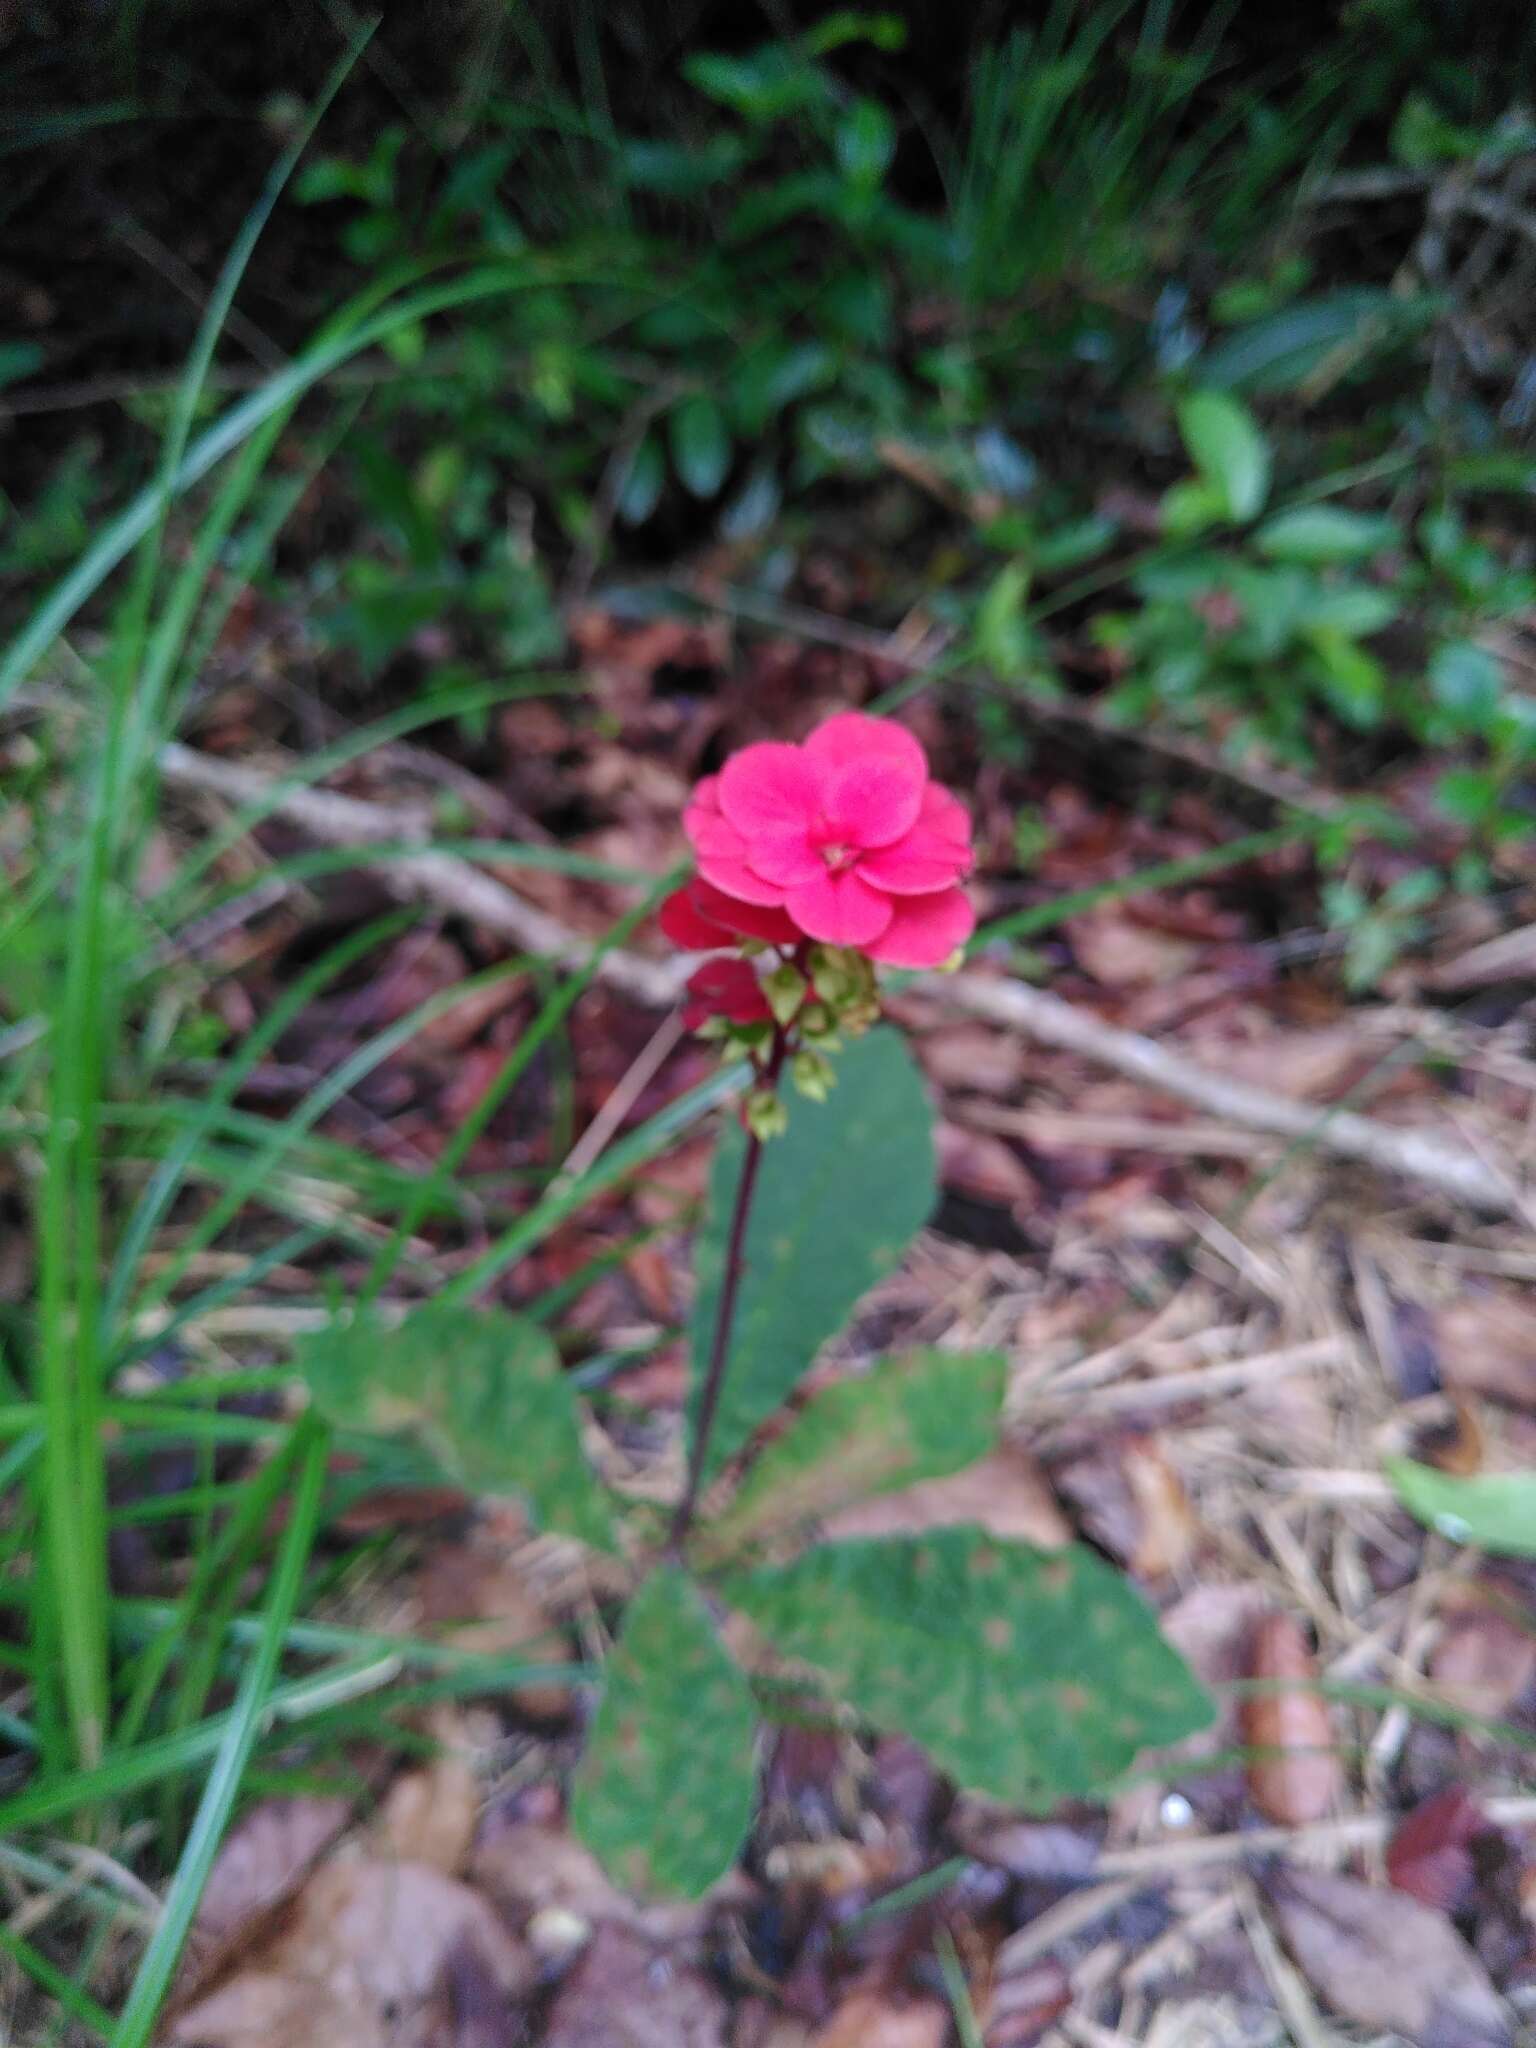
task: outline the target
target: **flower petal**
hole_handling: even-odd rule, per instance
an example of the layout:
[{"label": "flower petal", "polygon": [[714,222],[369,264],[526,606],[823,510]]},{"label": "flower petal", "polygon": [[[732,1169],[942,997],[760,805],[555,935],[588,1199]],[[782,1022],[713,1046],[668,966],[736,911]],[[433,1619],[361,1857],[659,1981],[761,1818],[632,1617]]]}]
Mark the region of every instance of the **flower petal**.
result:
[{"label": "flower petal", "polygon": [[675,891],[664,900],[658,914],[658,921],[664,935],[675,945],[685,950],[714,950],[726,945],[732,936],[730,929],[704,915],[694,900],[694,884],[687,884]]},{"label": "flower petal", "polygon": [[826,866],[803,824],[789,827],[753,833],[744,843],[744,856],[754,871],[768,881],[785,886],[810,880]]},{"label": "flower petal", "polygon": [[855,712],[839,713],[816,727],[805,743],[804,752],[817,766],[831,770],[874,758],[891,761],[920,782],[927,780],[928,765],[922,746],[909,731],[894,722]]},{"label": "flower petal", "polygon": [[969,939],[976,926],[975,914],[962,889],[952,888],[929,895],[897,897],[893,903],[894,917],[885,932],[864,948],[872,959],[891,965],[912,968],[938,967]]},{"label": "flower petal", "polygon": [[729,897],[746,904],[768,907],[784,905],[786,895],[784,887],[759,877],[739,855],[701,853],[699,866],[703,879]]},{"label": "flower petal", "polygon": [[755,938],[774,945],[795,945],[803,935],[781,908],[759,905],[732,897],[702,878],[696,878],[689,886],[694,909],[702,919],[710,921],[730,936]]},{"label": "flower petal", "polygon": [[952,887],[970,866],[969,850],[952,842],[925,821],[921,821],[896,843],[862,854],[857,864],[857,872],[870,886],[901,895],[929,894]]},{"label": "flower petal", "polygon": [[972,828],[970,816],[962,802],[941,785],[931,783],[925,788],[920,816],[921,821],[957,845],[970,850]]},{"label": "flower petal", "polygon": [[885,930],[892,920],[892,902],[863,883],[853,869],[833,873],[826,871],[786,892],[785,908],[806,935],[828,944],[863,947]]},{"label": "flower petal", "polygon": [[825,829],[835,841],[858,848],[885,846],[901,838],[918,820],[925,785],[907,763],[874,754],[862,760],[847,762],[829,770],[822,806]]},{"label": "flower petal", "polygon": [[800,747],[784,743],[765,742],[746,747],[728,759],[718,779],[720,806],[727,820],[751,841],[759,835],[812,824],[820,808],[822,774]]},{"label": "flower petal", "polygon": [[720,958],[705,962],[688,980],[687,989],[708,1014],[723,1016],[736,1023],[752,1023],[768,1018],[772,1013],[761,986],[747,962],[733,958]]}]

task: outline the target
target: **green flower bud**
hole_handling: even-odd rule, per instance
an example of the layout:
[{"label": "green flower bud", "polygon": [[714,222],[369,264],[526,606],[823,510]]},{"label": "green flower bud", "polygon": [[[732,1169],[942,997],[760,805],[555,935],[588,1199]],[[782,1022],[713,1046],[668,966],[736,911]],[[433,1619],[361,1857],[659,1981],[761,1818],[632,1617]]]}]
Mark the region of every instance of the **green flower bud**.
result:
[{"label": "green flower bud", "polygon": [[814,1102],[824,1102],[836,1079],[831,1063],[818,1052],[803,1050],[794,1056],[790,1068],[792,1080],[800,1093]]},{"label": "green flower bud", "polygon": [[748,1095],[744,1105],[744,1120],[751,1135],[762,1142],[784,1134],[788,1126],[787,1110],[777,1095],[770,1089],[760,1088]]},{"label": "green flower bud", "polygon": [[799,1011],[809,988],[804,976],[792,965],[785,963],[763,978],[761,987],[776,1020],[782,1026],[788,1026]]}]

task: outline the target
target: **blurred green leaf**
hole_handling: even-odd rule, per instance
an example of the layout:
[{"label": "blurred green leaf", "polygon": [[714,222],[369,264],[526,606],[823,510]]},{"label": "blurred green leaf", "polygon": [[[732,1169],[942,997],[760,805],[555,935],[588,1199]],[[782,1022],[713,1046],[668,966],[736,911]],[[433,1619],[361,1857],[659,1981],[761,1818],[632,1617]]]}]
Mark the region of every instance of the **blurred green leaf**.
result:
[{"label": "blurred green leaf", "polygon": [[1363,359],[1376,349],[1426,325],[1435,307],[1432,299],[1399,300],[1382,287],[1348,287],[1322,297],[1301,301],[1263,320],[1233,331],[1202,354],[1198,364],[1200,378],[1207,386],[1259,395],[1293,390],[1338,351],[1349,347]]},{"label": "blurred green leaf", "polygon": [[825,105],[831,91],[827,75],[786,43],[771,43],[753,52],[737,55],[703,52],[689,56],[683,63],[683,74],[698,91],[750,120],[766,123]]},{"label": "blurred green leaf", "polygon": [[684,399],[670,416],[669,431],[672,456],[679,478],[694,497],[713,498],[723,484],[731,463],[731,438],[720,405],[708,395],[700,394]]},{"label": "blurred green leaf", "polygon": [[1503,693],[1503,675],[1499,662],[1490,651],[1470,641],[1454,641],[1437,648],[1430,662],[1429,679],[1436,703],[1452,715],[1463,730],[1483,731],[1498,711]]},{"label": "blurred green leaf", "polygon": [[1338,715],[1352,726],[1367,730],[1380,722],[1386,695],[1386,675],[1380,663],[1353,640],[1333,627],[1316,627],[1308,636],[1320,660],[1325,694]]},{"label": "blurred green leaf", "polygon": [[1455,1477],[1400,1456],[1387,1459],[1386,1471],[1402,1502],[1419,1521],[1456,1541],[1505,1555],[1536,1556],[1536,1470]]},{"label": "blurred green leaf", "polygon": [[549,1334],[538,1323],[500,1311],[428,1305],[393,1327],[368,1314],[300,1338],[294,1356],[318,1411],[338,1427],[405,1437],[421,1447],[450,1480],[476,1495],[512,1494],[527,1499],[540,1526],[609,1551],[615,1547],[610,1507],[582,1449],[575,1398]]},{"label": "blurred green leaf", "polygon": [[1253,536],[1256,548],[1271,559],[1311,566],[1326,566],[1360,562],[1389,546],[1401,544],[1403,536],[1400,524],[1389,518],[1326,505],[1296,507],[1267,520]]},{"label": "blurred green leaf", "polygon": [[43,363],[45,358],[43,349],[37,343],[20,341],[0,341],[0,388],[32,375]]},{"label": "blurred green leaf", "polygon": [[1259,512],[1268,494],[1271,464],[1269,445],[1251,412],[1228,393],[1216,390],[1196,390],[1181,400],[1178,407],[1179,428],[1190,455],[1203,480],[1219,493],[1227,516],[1237,520],[1248,520]]},{"label": "blurred green leaf", "polygon": [[1037,1811],[1063,1798],[1102,1794],[1147,1746],[1171,1743],[1210,1723],[1213,1705],[1160,1632],[1155,1613],[1115,1570],[1081,1545],[1051,1553],[997,1540],[978,1528],[956,1527],[912,1538],[819,1545],[783,1568],[766,1567],[724,1581],[721,1595],[746,1614],[780,1653],[821,1673],[832,1693],[881,1728],[910,1735],[964,1786]]},{"label": "blurred green leaf", "polygon": [[[932,1210],[937,1188],[931,1109],[921,1078],[899,1033],[883,1027],[849,1044],[836,1058],[837,1083],[826,1105],[796,1101],[787,1132],[764,1145],[749,1228],[729,1362],[705,1475],[712,1476],[789,1394],[826,1340],[837,1332],[860,1297],[893,1268]],[[693,1381],[691,1409],[696,1412],[713,1337],[725,1262],[727,1236],[747,1140],[735,1118],[724,1123],[712,1168],[707,1215],[697,1243],[697,1294],[690,1327]]]},{"label": "blurred green leaf", "polygon": [[657,440],[648,434],[636,450],[618,497],[616,509],[619,520],[627,526],[636,527],[644,524],[655,510],[664,489],[666,477],[665,457]]},{"label": "blurred green leaf", "polygon": [[805,33],[804,44],[810,55],[821,55],[854,41],[864,41],[885,52],[895,52],[904,48],[907,38],[907,25],[899,15],[888,12],[866,12],[841,8],[828,15]]},{"label": "blurred green leaf", "polygon": [[873,99],[861,98],[840,118],[834,140],[838,162],[845,175],[855,184],[871,190],[880,184],[895,154],[896,134],[894,121],[885,108]]},{"label": "blurred green leaf", "polygon": [[1004,680],[1022,677],[1030,665],[1034,650],[1034,635],[1024,614],[1030,586],[1030,573],[1027,564],[1019,560],[1007,564],[996,574],[977,608],[974,635],[977,658]]},{"label": "blurred green leaf", "polygon": [[664,1565],[645,1581],[629,1603],[605,1665],[603,1694],[572,1789],[571,1817],[574,1830],[627,1891],[697,1898],[730,1867],[748,1833],[756,1789],[755,1748],[757,1717],[750,1686],[721,1643],[698,1590],[679,1568]]},{"label": "blurred green leaf", "polygon": [[816,1394],[785,1430],[754,1459],[735,1497],[708,1529],[710,1552],[815,1521],[838,1507],[958,1470],[985,1456],[996,1444],[1007,1369],[1001,1354],[922,1351],[880,1360],[862,1377],[835,1383]]}]

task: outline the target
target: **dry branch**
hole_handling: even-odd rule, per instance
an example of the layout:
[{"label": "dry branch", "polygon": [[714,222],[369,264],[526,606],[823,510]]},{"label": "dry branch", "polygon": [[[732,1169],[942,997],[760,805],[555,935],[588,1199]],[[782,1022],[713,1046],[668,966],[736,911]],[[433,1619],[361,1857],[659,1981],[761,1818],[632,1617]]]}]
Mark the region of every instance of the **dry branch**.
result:
[{"label": "dry branch", "polygon": [[[1520,1194],[1508,1179],[1467,1147],[1425,1131],[1388,1126],[1347,1110],[1320,1109],[1218,1074],[1142,1035],[1121,1030],[1051,993],[980,973],[914,976],[911,987],[945,1006],[1048,1046],[1074,1052],[1240,1127],[1267,1133],[1400,1175],[1469,1207],[1496,1214],[1520,1214]],[[167,781],[281,815],[329,844],[364,846],[413,837],[423,829],[420,812],[399,810],[308,787],[284,787],[280,777],[216,760],[174,742],[162,750],[159,763]],[[569,967],[586,963],[593,943],[468,862],[424,847],[421,853],[379,864],[380,880],[407,899],[430,901],[529,951]],[[599,977],[647,1007],[664,1008],[676,1001],[693,962],[685,956],[654,961],[614,948],[598,964]]]}]

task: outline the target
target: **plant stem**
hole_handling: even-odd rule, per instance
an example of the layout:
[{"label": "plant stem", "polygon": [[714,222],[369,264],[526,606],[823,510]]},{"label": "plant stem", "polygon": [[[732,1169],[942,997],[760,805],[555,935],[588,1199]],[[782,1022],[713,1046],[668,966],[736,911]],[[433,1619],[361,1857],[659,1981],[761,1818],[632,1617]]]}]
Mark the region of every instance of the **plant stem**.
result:
[{"label": "plant stem", "polygon": [[[727,1367],[740,1282],[744,1268],[746,1237],[764,1142],[749,1132],[733,1207],[721,1287],[707,1370],[695,1423],[685,1488],[671,1524],[668,1549],[674,1556],[680,1553],[694,1521]],[[761,1085],[771,1089],[777,1084],[790,1045],[787,1028],[777,1026],[761,1076]]]}]

